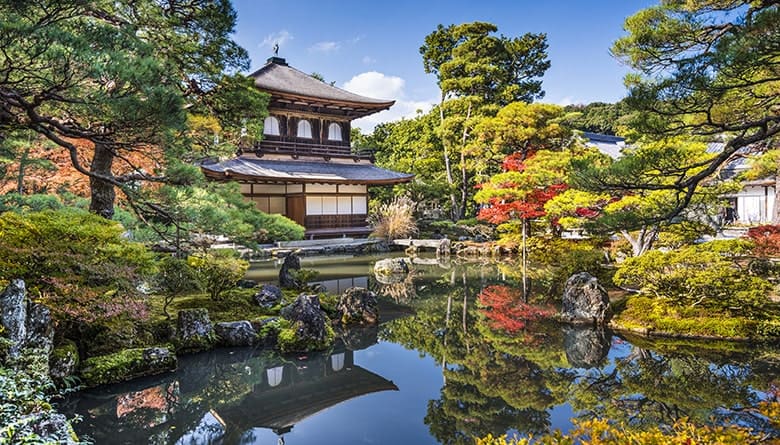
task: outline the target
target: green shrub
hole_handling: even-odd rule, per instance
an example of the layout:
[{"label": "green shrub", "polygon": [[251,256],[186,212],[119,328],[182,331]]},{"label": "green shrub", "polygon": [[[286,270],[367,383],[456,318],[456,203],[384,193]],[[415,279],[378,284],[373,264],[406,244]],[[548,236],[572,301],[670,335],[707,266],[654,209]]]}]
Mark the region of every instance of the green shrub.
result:
[{"label": "green shrub", "polygon": [[109,319],[122,315],[137,319],[146,316],[146,307],[137,288],[142,279],[155,271],[152,256],[143,245],[124,239],[121,225],[84,211],[73,209],[62,209],[20,214],[9,211],[0,215],[0,280],[24,279],[33,297],[47,305],[57,323],[71,326]]},{"label": "green shrub", "polygon": [[229,250],[215,250],[208,254],[194,255],[188,258],[188,262],[195,270],[202,287],[208,293],[212,300],[220,300],[224,292],[235,287],[237,282],[244,277],[249,266],[249,262],[236,258],[234,252]]},{"label": "green shrub", "polygon": [[171,256],[166,256],[159,263],[158,271],[153,281],[156,292],[163,294],[163,304],[162,311],[166,318],[170,318],[168,308],[175,298],[200,289],[200,283],[197,271],[191,266],[187,260],[181,259]]},{"label": "green shrub", "polygon": [[93,386],[130,380],[137,377],[157,374],[175,369],[177,362],[175,355],[171,354],[164,358],[152,360],[144,358],[144,348],[124,350],[113,354],[89,358],[82,363],[81,377],[87,386]]},{"label": "green shrub", "polygon": [[672,305],[705,308],[716,313],[762,317],[769,302],[768,295],[774,287],[768,281],[760,277],[750,275],[742,266],[740,255],[750,248],[742,241],[717,241],[688,247],[670,252],[650,251],[639,257],[631,258],[622,263],[614,277],[616,285],[637,288],[645,295],[666,299]]}]

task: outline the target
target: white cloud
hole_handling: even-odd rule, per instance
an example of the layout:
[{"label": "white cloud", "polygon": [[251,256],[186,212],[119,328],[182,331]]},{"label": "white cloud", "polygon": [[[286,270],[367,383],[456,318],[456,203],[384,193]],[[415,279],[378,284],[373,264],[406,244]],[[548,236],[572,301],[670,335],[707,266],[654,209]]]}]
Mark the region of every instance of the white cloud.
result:
[{"label": "white cloud", "polygon": [[366,65],[370,65],[375,63],[376,61],[377,60],[369,56],[364,56],[362,59],[362,63]]},{"label": "white cloud", "polygon": [[364,133],[371,132],[376,125],[380,123],[394,121],[404,118],[413,118],[419,111],[426,112],[430,110],[436,100],[413,100],[406,97],[404,89],[405,85],[404,79],[396,76],[390,76],[374,71],[369,71],[357,75],[344,84],[343,88],[354,93],[373,98],[397,101],[390,109],[354,121],[353,126],[361,129]]},{"label": "white cloud", "polygon": [[338,42],[332,41],[322,41],[316,43],[307,49],[311,52],[315,52],[328,53],[333,52],[339,50],[341,46]]},{"label": "white cloud", "polygon": [[277,43],[281,48],[288,42],[294,39],[293,35],[286,30],[283,30],[270,34],[264,38],[264,40],[257,46],[272,48]]},{"label": "white cloud", "polygon": [[565,106],[584,103],[583,101],[575,98],[571,96],[566,96],[555,102],[557,105],[561,106]]}]

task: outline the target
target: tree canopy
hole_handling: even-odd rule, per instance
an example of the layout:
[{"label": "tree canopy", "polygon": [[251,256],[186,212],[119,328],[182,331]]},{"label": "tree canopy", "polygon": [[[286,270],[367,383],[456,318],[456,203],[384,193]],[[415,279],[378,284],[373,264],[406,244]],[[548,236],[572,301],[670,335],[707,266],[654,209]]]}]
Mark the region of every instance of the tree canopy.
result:
[{"label": "tree canopy", "polygon": [[773,1],[696,0],[692,1],[663,0],[661,4],[641,11],[627,19],[625,25],[628,35],[615,42],[611,52],[637,71],[625,77],[629,91],[628,104],[639,111],[633,122],[641,132],[659,135],[678,134],[725,140],[723,148],[704,163],[683,164],[675,167],[678,171],[677,180],[662,185],[637,181],[632,185],[637,189],[676,189],[684,192],[679,203],[665,215],[671,219],[690,203],[697,187],[735,154],[750,147],[759,151],[771,145],[780,130],[780,74],[780,5]]},{"label": "tree canopy", "polygon": [[[226,134],[230,128],[237,136],[241,127],[258,130],[267,98],[255,89],[251,80],[234,72],[248,68],[247,53],[230,39],[237,16],[228,0],[155,1],[79,1],[48,0],[37,2],[0,1],[0,45],[4,50],[0,56],[0,138],[8,137],[14,130],[28,129],[44,136],[68,152],[73,166],[91,179],[91,210],[106,217],[113,216],[114,186],[132,197],[138,181],[166,181],[165,172],[143,170],[129,158],[130,152],[161,158],[171,165],[188,150],[187,115],[215,116]],[[92,144],[90,160],[79,157],[76,140],[85,140]],[[127,165],[127,173],[115,173],[114,160]]]}]

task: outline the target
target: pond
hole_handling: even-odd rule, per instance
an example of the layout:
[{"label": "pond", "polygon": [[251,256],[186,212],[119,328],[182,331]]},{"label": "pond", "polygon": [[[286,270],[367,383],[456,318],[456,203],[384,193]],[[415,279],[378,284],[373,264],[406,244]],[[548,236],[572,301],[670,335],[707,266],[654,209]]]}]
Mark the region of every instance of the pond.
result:
[{"label": "pond", "polygon": [[[513,307],[519,296],[513,264],[491,262],[461,263],[422,258],[407,279],[392,283],[380,283],[370,274],[371,266],[379,257],[332,257],[302,260],[303,267],[320,271],[318,281],[334,293],[351,286],[369,286],[381,295],[381,326],[344,331],[332,350],[317,354],[282,356],[266,349],[226,349],[181,357],[178,372],[79,393],[67,400],[63,409],[84,417],[75,430],[98,443],[203,444],[472,444],[475,436],[569,430],[576,418],[604,417],[634,425],[668,423],[685,416],[701,422],[728,418],[758,428],[767,428],[763,419],[743,410],[778,392],[780,369],[776,351],[709,342],[651,341],[643,338],[619,336],[604,330],[570,327],[538,321],[518,322]],[[277,263],[253,266],[249,278],[272,281]],[[538,308],[522,307],[530,319]]]}]

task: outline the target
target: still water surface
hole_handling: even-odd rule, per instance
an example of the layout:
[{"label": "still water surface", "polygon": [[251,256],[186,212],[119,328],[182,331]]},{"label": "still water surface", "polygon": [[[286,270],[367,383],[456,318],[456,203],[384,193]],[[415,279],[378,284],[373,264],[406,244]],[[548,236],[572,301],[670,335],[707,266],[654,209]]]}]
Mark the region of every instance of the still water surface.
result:
[{"label": "still water surface", "polygon": [[[346,331],[330,352],[285,357],[264,349],[231,349],[181,357],[178,372],[80,393],[67,401],[67,409],[84,417],[75,429],[97,443],[168,444],[471,444],[475,436],[544,432],[553,429],[570,430],[573,419],[600,416],[636,425],[669,423],[685,415],[701,422],[729,417],[743,424],[764,428],[764,421],[741,410],[777,393],[780,382],[780,365],[773,360],[773,351],[732,345],[650,341],[639,338],[625,338],[594,329],[576,329],[540,321],[516,322],[520,297],[511,263],[419,263],[407,279],[391,283],[378,282],[370,273],[372,263],[380,257],[331,257],[323,259],[302,259],[303,267],[320,271],[318,282],[334,293],[354,285],[370,287],[382,295],[381,326]],[[277,263],[253,266],[249,278],[269,282],[275,279]]]}]

